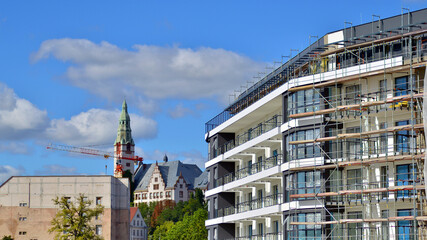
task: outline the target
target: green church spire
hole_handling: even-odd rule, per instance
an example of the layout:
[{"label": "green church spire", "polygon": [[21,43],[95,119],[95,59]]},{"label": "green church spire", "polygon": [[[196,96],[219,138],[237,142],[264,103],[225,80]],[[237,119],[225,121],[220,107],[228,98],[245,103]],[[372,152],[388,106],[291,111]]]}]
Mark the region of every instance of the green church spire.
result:
[{"label": "green church spire", "polygon": [[124,100],[122,106],[122,110],[119,121],[119,125],[116,139],[115,144],[119,143],[124,144],[130,143],[130,144],[134,145],[134,142],[132,138],[130,124],[130,118],[127,109],[127,105],[126,100]]}]

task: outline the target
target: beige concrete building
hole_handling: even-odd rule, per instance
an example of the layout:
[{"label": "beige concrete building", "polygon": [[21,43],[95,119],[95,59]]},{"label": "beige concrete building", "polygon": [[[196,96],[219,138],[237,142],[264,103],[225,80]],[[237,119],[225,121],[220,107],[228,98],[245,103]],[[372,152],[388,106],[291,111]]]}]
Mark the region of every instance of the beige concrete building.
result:
[{"label": "beige concrete building", "polygon": [[105,240],[112,239],[129,239],[129,227],[130,215],[129,204],[130,200],[129,183],[127,178],[116,178],[109,176],[14,176],[0,186],[0,237],[6,235],[10,235],[17,240],[38,240],[53,239],[55,234],[49,234],[48,230],[51,226],[51,221],[55,215],[58,209],[53,203],[52,199],[56,197],[69,197],[72,201],[82,193],[95,204],[99,204],[103,205],[105,209],[103,214],[92,223],[96,226],[96,230]]}]

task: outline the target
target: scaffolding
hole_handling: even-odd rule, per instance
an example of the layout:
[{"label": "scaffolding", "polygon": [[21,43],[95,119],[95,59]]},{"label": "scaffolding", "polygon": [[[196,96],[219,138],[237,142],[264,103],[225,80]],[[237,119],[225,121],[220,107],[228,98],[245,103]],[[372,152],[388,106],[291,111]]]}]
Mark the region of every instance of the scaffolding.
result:
[{"label": "scaffolding", "polygon": [[[416,17],[414,12],[401,15],[401,25],[395,22],[399,17],[387,20],[374,15],[371,25],[353,27],[351,23],[345,23],[345,29],[324,36],[273,71],[242,93],[222,112],[206,123],[206,139],[210,138],[210,131],[272,92],[276,100],[278,96],[283,99],[282,113],[274,112],[274,121],[258,122],[247,129],[239,129],[238,135],[230,137],[228,132],[223,132],[224,141],[219,146],[213,141],[209,149],[209,159],[215,158],[265,133],[268,125],[280,129],[280,138],[269,139],[283,145],[280,154],[257,162],[248,161],[247,167],[238,164],[236,169],[214,180],[214,187],[228,184],[278,166],[281,175],[275,175],[284,191],[259,198],[237,203],[222,210],[219,215],[226,217],[273,205],[280,205],[280,212],[252,217],[241,221],[234,239],[308,239],[312,240],[329,239],[363,240],[368,239],[427,239],[427,208],[425,174],[426,145],[424,116],[427,116],[424,106],[424,100],[427,94],[424,90],[427,79],[427,23],[425,19],[426,9]],[[283,227],[280,233],[279,226],[271,236],[260,231],[252,235],[252,225],[243,223],[265,218],[267,224],[272,216],[281,217]],[[244,185],[239,188],[252,188],[257,184],[269,183],[270,179],[265,178]],[[368,35],[357,36],[361,31],[364,35],[367,27],[373,31]],[[230,184],[230,191],[238,191]],[[250,227],[250,231],[243,230],[243,226]],[[256,147],[265,147],[263,142]]]},{"label": "scaffolding", "polygon": [[[420,30],[358,44],[350,44],[356,39],[352,37],[341,47],[327,50],[315,56],[300,67],[300,72],[320,73],[352,68],[352,70],[329,80],[316,79],[314,75],[311,83],[295,81],[287,96],[287,121],[296,120],[313,121],[312,127],[293,130],[285,136],[284,162],[290,162],[289,174],[285,178],[285,201],[311,200],[312,205],[303,209],[297,208],[289,210],[287,225],[287,239],[427,239],[427,203],[425,191],[424,166],[426,143],[423,118],[424,86],[426,75],[426,30]],[[369,71],[369,63],[384,61],[382,69]],[[394,66],[386,60],[401,57],[401,65]]]}]

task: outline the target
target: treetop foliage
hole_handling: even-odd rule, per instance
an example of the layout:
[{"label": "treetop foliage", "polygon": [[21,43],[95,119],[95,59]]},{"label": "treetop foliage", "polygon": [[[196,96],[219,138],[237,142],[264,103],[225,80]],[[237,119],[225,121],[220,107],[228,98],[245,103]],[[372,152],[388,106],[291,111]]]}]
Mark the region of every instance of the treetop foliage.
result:
[{"label": "treetop foliage", "polygon": [[139,208],[144,220],[150,228],[149,229],[150,239],[172,239],[207,239],[207,232],[204,223],[207,218],[207,210],[205,205],[203,192],[199,189],[196,189],[195,193],[191,194],[189,201],[175,203],[174,201],[170,200],[147,204],[141,204]]},{"label": "treetop foliage", "polygon": [[48,231],[51,233],[55,233],[55,240],[81,240],[90,239],[99,240],[103,238],[95,234],[95,227],[91,225],[91,220],[95,217],[103,213],[104,207],[100,205],[97,205],[93,208],[91,208],[92,201],[89,201],[82,193],[76,199],[76,203],[72,202],[69,198],[61,197],[62,198],[56,197],[53,201],[54,203],[59,209],[51,223],[51,227]]}]

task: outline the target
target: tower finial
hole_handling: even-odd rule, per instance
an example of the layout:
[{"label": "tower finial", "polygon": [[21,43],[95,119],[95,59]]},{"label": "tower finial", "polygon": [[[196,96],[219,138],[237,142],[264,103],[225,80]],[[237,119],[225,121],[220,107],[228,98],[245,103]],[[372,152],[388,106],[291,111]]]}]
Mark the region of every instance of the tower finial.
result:
[{"label": "tower finial", "polygon": [[126,110],[127,112],[127,105],[126,100],[125,98],[122,104],[122,110]]}]

